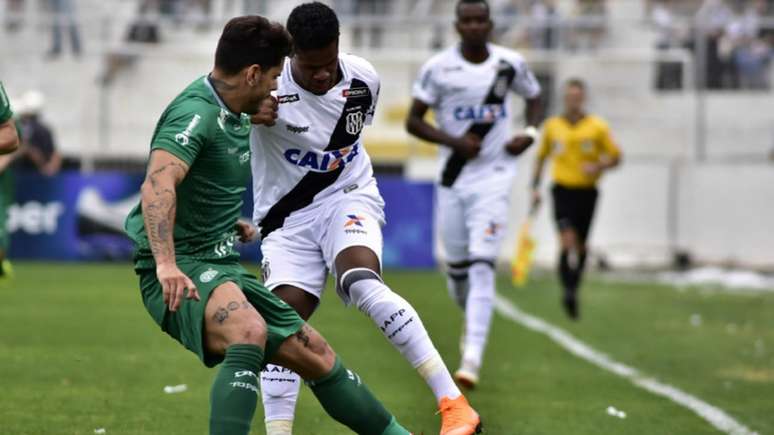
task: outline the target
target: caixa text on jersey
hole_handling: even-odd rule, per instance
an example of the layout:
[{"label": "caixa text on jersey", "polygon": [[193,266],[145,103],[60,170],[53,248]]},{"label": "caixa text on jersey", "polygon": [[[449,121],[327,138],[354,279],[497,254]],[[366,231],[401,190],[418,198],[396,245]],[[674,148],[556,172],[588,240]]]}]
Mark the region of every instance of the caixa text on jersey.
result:
[{"label": "caixa text on jersey", "polygon": [[471,120],[479,122],[493,122],[507,117],[507,110],[504,104],[483,104],[485,105],[467,106],[459,106],[454,108],[454,116],[456,121],[464,121]]},{"label": "caixa text on jersey", "polygon": [[341,166],[350,163],[355,157],[359,155],[359,143],[354,145],[337,150],[327,152],[305,151],[298,149],[288,149],[284,152],[284,156],[287,161],[293,165],[319,172],[327,172],[335,170]]}]

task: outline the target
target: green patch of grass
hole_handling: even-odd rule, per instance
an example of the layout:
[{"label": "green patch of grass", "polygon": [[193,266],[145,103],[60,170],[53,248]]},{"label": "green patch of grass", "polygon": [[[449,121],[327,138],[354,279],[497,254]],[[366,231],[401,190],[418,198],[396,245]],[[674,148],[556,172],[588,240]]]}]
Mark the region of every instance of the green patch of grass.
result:
[{"label": "green patch of grass", "polygon": [[[17,280],[0,288],[0,385],[0,434],[91,434],[95,428],[105,427],[108,434],[206,434],[209,386],[215,371],[206,369],[194,356],[161,332],[143,308],[135,276],[128,264],[66,264],[16,263]],[[525,290],[511,290],[503,280],[499,290],[526,310],[557,324],[605,353],[717,405],[761,433],[773,432],[774,321],[772,296],[736,296],[682,292],[655,285],[610,284],[592,280],[584,290],[584,319],[576,324],[564,320],[552,278],[539,278]],[[717,432],[699,417],[667,400],[638,389],[632,384],[569,355],[547,339],[498,316],[495,320],[480,387],[468,397],[482,414],[488,434],[712,434]],[[345,308],[330,289],[311,322],[405,426],[418,433],[437,434],[439,423],[430,391],[372,323],[355,309]],[[444,279],[435,272],[394,272],[387,272],[386,281],[414,304],[450,368],[456,369],[461,313],[446,295]],[[308,390],[304,388],[299,402],[296,435],[333,435],[347,432],[325,415]],[[164,385],[188,384],[187,393],[164,395]],[[605,415],[609,404],[628,412],[624,421]],[[253,433],[263,433],[261,409],[256,414]],[[704,321],[700,327],[690,326],[690,315],[699,313]]]}]

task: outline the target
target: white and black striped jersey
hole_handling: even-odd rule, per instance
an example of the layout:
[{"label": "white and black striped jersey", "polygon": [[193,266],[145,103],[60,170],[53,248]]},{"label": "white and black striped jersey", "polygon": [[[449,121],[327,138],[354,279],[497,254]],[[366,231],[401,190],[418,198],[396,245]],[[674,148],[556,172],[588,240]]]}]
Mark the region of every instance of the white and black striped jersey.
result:
[{"label": "white and black striped jersey", "polygon": [[274,127],[253,126],[251,137],[254,202],[254,222],[260,229],[263,237],[284,225],[287,218],[294,214],[313,209],[322,201],[340,192],[361,188],[374,182],[371,161],[362,143],[361,134],[363,127],[371,124],[379,92],[379,77],[371,64],[360,57],[342,53],[338,58],[342,79],[324,95],[316,95],[307,91],[294,81],[291,71],[291,60],[286,59],[276,93],[279,103],[278,118]]},{"label": "white and black striped jersey", "polygon": [[512,137],[512,123],[509,113],[511,92],[530,99],[540,95],[540,85],[520,54],[512,50],[493,44],[488,44],[489,56],[485,62],[478,64],[471,63],[462,56],[459,46],[451,47],[437,54],[424,64],[413,87],[412,96],[433,108],[439,128],[452,136],[459,137],[470,131],[483,138],[481,152],[476,158],[469,160],[453,152],[447,147],[441,146],[439,152],[441,167],[438,179],[440,184],[447,187],[472,184],[480,180],[499,175],[516,175],[515,158],[506,152],[504,146]]}]

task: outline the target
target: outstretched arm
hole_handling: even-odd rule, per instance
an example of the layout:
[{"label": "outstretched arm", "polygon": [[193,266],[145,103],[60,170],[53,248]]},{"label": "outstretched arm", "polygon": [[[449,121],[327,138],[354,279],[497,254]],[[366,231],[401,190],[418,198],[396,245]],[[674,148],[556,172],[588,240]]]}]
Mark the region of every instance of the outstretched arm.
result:
[{"label": "outstretched arm", "polygon": [[188,298],[199,300],[199,295],[192,281],[180,271],[176,264],[174,241],[174,227],[176,215],[176,187],[185,177],[189,168],[187,164],[167,151],[161,150],[156,150],[152,152],[146,178],[141,188],[141,201],[145,226],[149,242],[156,264],[157,277],[162,286],[164,297],[164,301],[169,307],[170,311],[176,311],[182,301],[184,290],[189,289]]}]

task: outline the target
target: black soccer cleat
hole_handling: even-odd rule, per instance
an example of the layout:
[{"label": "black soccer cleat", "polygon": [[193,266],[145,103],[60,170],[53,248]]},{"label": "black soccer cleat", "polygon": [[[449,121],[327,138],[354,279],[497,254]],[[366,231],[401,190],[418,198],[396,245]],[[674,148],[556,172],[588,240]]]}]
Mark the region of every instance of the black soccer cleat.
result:
[{"label": "black soccer cleat", "polygon": [[562,305],[568,317],[573,320],[579,320],[580,315],[579,310],[579,303],[576,291],[569,290],[565,292],[562,301]]}]

